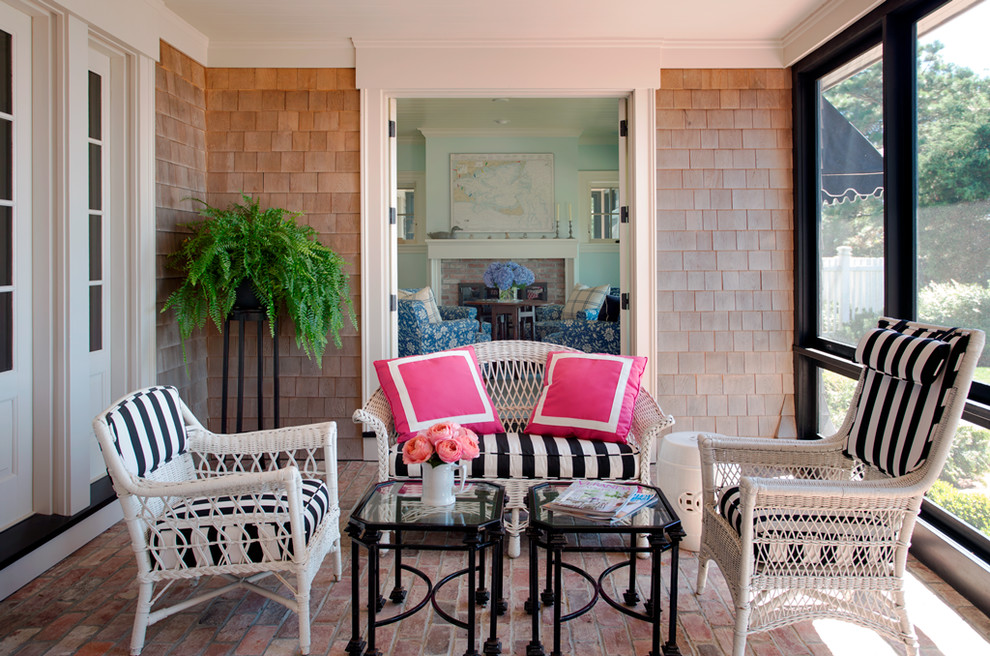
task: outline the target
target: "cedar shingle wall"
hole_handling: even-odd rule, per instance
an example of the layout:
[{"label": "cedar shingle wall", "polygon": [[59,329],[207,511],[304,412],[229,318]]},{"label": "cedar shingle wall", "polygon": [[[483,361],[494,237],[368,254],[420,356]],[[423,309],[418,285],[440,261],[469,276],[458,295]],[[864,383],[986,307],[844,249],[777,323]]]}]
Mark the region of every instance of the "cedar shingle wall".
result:
[{"label": "cedar shingle wall", "polygon": [[[359,309],[359,184],[359,94],[354,85],[354,69],[239,69],[211,68],[206,71],[207,198],[211,204],[221,206],[238,199],[241,192],[258,197],[263,206],[276,206],[304,214],[299,220],[315,228],[321,241],[347,260],[355,310]],[[349,420],[353,411],[362,405],[360,378],[360,338],[349,323],[342,333],[343,349],[329,346],[320,369],[295,346],[294,326],[284,319],[279,330],[280,402],[281,426],[331,420],[337,421],[341,458],[360,458],[362,451],[359,428]],[[209,401],[211,426],[218,429],[221,404],[222,338],[211,330],[209,340]],[[247,328],[245,375],[245,429],[255,429],[258,410],[254,391],[257,362],[254,326]],[[270,377],[265,380],[266,425],[270,425],[272,384]],[[237,328],[231,330],[231,390],[235,373]],[[271,339],[265,338],[265,371],[271,372]],[[233,426],[233,402],[228,407],[229,426]]]},{"label": "cedar shingle wall", "polygon": [[[156,260],[157,306],[160,311],[167,296],[178,287],[177,274],[166,267],[167,255],[175,251],[185,232],[179,225],[198,219],[187,197],[206,198],[206,111],[204,67],[162,41],[159,62],[156,68]],[[207,401],[207,347],[205,334],[202,330],[185,344],[188,368],[184,364],[177,326],[171,312],[164,314],[159,312],[157,320],[157,360],[158,382],[176,386],[192,411],[204,419],[208,416]]]},{"label": "cedar shingle wall", "polygon": [[657,98],[658,272],[658,401],[678,420],[676,430],[701,430],[748,436],[794,435],[792,362],[793,326],[793,241],[790,72],[786,70],[678,70],[663,70]]}]

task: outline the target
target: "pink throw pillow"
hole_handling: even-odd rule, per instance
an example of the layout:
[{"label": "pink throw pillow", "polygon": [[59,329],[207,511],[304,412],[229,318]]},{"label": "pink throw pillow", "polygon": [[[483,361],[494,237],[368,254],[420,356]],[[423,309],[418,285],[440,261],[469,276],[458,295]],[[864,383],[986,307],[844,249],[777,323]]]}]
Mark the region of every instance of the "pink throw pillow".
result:
[{"label": "pink throw pillow", "polygon": [[455,422],[480,434],[505,432],[493,403],[485,388],[473,346],[440,352],[374,362],[380,385],[391,407],[398,436],[398,442],[402,443],[438,422],[445,421]]},{"label": "pink throw pillow", "polygon": [[548,355],[542,391],[525,429],[527,433],[563,437],[573,436],[585,439],[624,443],[631,427],[634,406],[640,390],[642,375],[647,361],[645,357],[553,351]]}]

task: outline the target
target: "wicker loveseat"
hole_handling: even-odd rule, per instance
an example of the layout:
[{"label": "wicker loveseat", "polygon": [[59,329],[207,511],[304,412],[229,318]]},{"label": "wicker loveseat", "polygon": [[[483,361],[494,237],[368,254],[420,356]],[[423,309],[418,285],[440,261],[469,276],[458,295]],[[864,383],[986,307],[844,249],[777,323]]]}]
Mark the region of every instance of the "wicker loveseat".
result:
[{"label": "wicker loveseat", "polygon": [[[469,478],[493,481],[506,486],[508,515],[506,529],[510,536],[509,555],[515,558],[519,553],[519,536],[528,523],[520,512],[524,509],[526,493],[531,486],[550,480],[572,480],[576,478],[651,481],[650,456],[654,440],[674,423],[673,417],[664,414],[651,394],[643,386],[636,401],[631,429],[625,444],[567,438],[532,436],[522,433],[540,393],[547,356],[550,351],[573,350],[555,344],[517,340],[476,343],[474,347],[486,388],[508,433],[480,436],[481,455],[469,463]],[[353,416],[354,422],[365,424],[376,433],[380,481],[397,476],[419,476],[419,465],[406,466],[402,461],[390,406],[380,387]]]}]

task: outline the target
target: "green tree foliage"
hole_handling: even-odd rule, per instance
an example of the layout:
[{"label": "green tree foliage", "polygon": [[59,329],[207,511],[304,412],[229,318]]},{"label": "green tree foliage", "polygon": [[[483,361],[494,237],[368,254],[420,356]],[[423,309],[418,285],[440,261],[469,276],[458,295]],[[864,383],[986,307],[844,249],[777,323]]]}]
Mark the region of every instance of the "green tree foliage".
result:
[{"label": "green tree foliage", "polygon": [[[965,284],[952,280],[946,283],[932,282],[919,292],[918,303],[918,315],[921,320],[941,325],[963,326],[969,328],[977,328],[990,335],[990,287],[974,283]],[[981,366],[990,366],[990,349],[985,349],[977,365]]]},{"label": "green tree foliage", "polygon": [[941,474],[941,478],[958,488],[972,487],[990,472],[990,431],[976,426],[966,425],[957,429],[949,456]]},{"label": "green tree foliage", "polygon": [[961,492],[944,481],[939,480],[935,482],[926,494],[928,499],[972,526],[990,538],[990,498],[986,494]]}]

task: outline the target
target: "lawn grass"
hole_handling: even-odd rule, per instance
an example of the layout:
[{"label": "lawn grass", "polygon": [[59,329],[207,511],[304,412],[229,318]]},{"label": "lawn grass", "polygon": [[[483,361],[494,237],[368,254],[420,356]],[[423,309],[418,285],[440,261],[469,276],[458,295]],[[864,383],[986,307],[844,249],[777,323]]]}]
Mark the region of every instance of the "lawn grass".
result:
[{"label": "lawn grass", "polygon": [[990,385],[990,367],[977,367],[974,376],[974,381],[975,381]]}]

